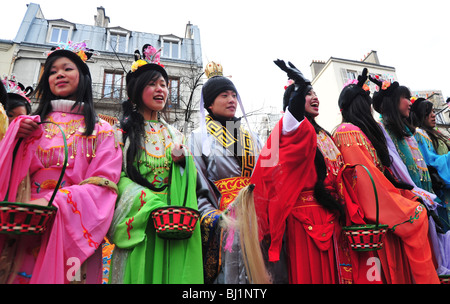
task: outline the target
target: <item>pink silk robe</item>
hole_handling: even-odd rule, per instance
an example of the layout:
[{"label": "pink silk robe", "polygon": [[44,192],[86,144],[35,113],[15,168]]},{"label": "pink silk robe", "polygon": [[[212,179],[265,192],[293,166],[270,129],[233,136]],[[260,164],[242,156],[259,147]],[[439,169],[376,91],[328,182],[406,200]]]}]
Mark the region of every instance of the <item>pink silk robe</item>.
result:
[{"label": "pink silk robe", "polygon": [[[87,137],[82,135],[84,120],[83,115],[73,114],[63,110],[49,113],[47,120],[56,122],[65,130],[69,149],[68,163],[61,186],[52,204],[58,209],[52,226],[41,236],[21,236],[18,240],[15,267],[7,282],[14,283],[69,283],[74,282],[101,283],[102,258],[101,253],[101,244],[111,223],[117,195],[113,188],[120,178],[122,159],[122,152],[115,139],[112,127],[102,119],[96,124],[93,135]],[[44,124],[31,137],[24,140],[17,154],[12,177],[8,182],[11,189],[16,189],[29,170],[31,186],[31,200],[41,198],[49,200],[54,190],[55,184],[60,175],[64,156],[63,141],[59,129],[51,124]],[[10,126],[4,140],[0,143],[1,172],[9,172],[11,167],[12,153],[16,142],[15,135],[21,120],[28,117],[21,116]],[[0,234],[0,254],[6,240],[10,235]],[[5,196],[5,181],[1,181],[0,195]],[[85,179],[99,177],[104,179],[92,179],[87,183],[80,185]],[[10,191],[9,201],[14,201],[15,193]],[[81,276],[76,272],[82,264]],[[39,117],[33,116],[34,121],[39,121]]]}]

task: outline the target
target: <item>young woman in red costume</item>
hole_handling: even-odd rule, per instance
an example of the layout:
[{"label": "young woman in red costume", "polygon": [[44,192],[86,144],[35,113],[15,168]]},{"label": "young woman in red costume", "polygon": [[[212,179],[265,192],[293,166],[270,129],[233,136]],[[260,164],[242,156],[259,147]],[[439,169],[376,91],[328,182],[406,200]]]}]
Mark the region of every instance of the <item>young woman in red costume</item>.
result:
[{"label": "young woman in red costume", "polygon": [[[290,283],[299,284],[369,283],[366,278],[367,269],[358,265],[359,261],[351,263],[349,249],[341,235],[340,222],[345,213],[342,205],[339,201],[336,189],[336,178],[340,169],[344,163],[341,155],[330,135],[313,120],[318,115],[319,101],[309,81],[303,77],[302,73],[291,64],[287,67],[282,60],[274,61],[295,83],[286,89],[284,100],[285,115],[276,126],[261,153],[250,183],[255,184],[254,195],[255,207],[259,223],[259,239],[270,244],[268,251],[268,266],[281,263],[286,255]],[[278,281],[274,276],[273,281]]]}]

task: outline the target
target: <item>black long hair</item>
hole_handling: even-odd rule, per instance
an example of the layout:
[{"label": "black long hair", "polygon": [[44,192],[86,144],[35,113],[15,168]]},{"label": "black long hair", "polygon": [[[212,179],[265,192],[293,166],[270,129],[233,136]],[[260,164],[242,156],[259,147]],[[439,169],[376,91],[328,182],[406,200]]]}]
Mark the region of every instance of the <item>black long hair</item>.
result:
[{"label": "black long hair", "polygon": [[[381,128],[374,118],[372,114],[371,106],[372,102],[370,96],[367,94],[364,95],[360,94],[355,96],[352,102],[347,103],[345,107],[343,107],[341,111],[343,122],[348,122],[360,128],[370,141],[374,147],[381,162],[384,166],[389,167],[391,164],[391,160],[385,137]],[[349,85],[349,89],[355,84]]]},{"label": "black long hair", "polygon": [[383,118],[383,122],[386,128],[392,132],[398,139],[411,136],[410,132],[414,135],[415,128],[409,123],[408,118],[403,118],[399,111],[399,107],[400,99],[403,97],[410,99],[411,95],[410,91],[407,87],[403,86],[399,86],[390,96],[384,96],[383,101],[381,107],[382,107],[381,114]]},{"label": "black long hair", "polygon": [[65,57],[74,62],[78,69],[79,73],[79,82],[76,94],[76,101],[72,109],[74,109],[84,103],[82,113],[85,119],[86,131],[84,135],[89,136],[93,133],[97,120],[97,116],[94,108],[92,88],[92,80],[89,72],[86,72],[87,66],[83,68],[79,66],[79,63],[66,56],[57,54],[59,55],[48,56],[44,66],[44,71],[35,91],[35,95],[39,101],[38,109],[32,114],[41,116],[41,120],[45,120],[47,115],[53,110],[52,108],[51,101],[59,98],[51,92],[49,84],[49,78],[51,69],[55,61],[60,58]]},{"label": "black long hair", "polygon": [[450,140],[441,133],[434,129],[424,124],[425,119],[430,115],[434,107],[433,103],[427,100],[422,100],[417,99],[415,103],[411,109],[410,116],[410,122],[414,127],[418,127],[426,131],[432,142],[433,146],[437,151],[439,144],[439,140],[443,141],[447,146],[450,150]]},{"label": "black long hair", "polygon": [[7,105],[8,94],[5,87],[1,81],[0,82],[0,102],[2,106],[6,109]]},{"label": "black long hair", "polygon": [[158,70],[148,70],[140,73],[139,77],[128,77],[127,90],[128,99],[123,102],[122,105],[123,115],[120,121],[121,128],[124,132],[123,139],[124,144],[129,140],[129,145],[125,155],[126,167],[126,171],[127,175],[130,179],[144,187],[151,189],[153,191],[161,191],[167,187],[157,188],[141,175],[139,168],[137,168],[133,165],[135,161],[140,159],[143,152],[141,147],[144,145],[145,127],[145,120],[143,116],[139,111],[143,106],[142,93],[144,89],[150,82],[155,81],[160,77],[163,76]]},{"label": "black long hair", "polygon": [[[342,118],[343,122],[348,122],[360,128],[370,141],[376,151],[378,157],[385,168],[389,168],[392,163],[392,161],[384,134],[380,126],[373,117],[371,108],[372,100],[368,94],[358,94],[350,102],[346,102],[344,107],[341,107]],[[397,181],[395,177],[392,174],[390,170],[387,169],[383,171],[386,178],[397,188],[411,190],[413,187],[407,184]],[[351,90],[354,85],[352,84],[345,88]]]}]

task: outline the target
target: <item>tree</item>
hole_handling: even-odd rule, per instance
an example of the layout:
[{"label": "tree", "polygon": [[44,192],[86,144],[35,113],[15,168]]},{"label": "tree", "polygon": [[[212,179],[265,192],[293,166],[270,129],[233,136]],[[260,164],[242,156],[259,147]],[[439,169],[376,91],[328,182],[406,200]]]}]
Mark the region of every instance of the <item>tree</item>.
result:
[{"label": "tree", "polygon": [[189,66],[181,71],[179,75],[180,92],[177,104],[171,104],[168,101],[167,109],[162,115],[165,120],[173,125],[186,136],[188,134],[195,128],[195,120],[193,114],[199,112],[200,97],[196,94],[203,83],[202,78],[204,73],[201,67],[192,62],[191,62]]}]

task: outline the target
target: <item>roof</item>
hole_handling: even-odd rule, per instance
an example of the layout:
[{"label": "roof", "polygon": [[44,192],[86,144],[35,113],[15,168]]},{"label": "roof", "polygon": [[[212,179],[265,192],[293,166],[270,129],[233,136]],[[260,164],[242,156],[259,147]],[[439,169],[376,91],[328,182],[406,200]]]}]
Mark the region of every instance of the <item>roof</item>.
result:
[{"label": "roof", "polygon": [[345,59],[341,58],[333,57],[329,57],[331,58],[327,61],[342,61],[360,65],[367,65],[377,67],[381,67],[387,69],[391,69],[395,71],[395,67],[388,66],[384,65],[377,64],[369,62],[354,60]]}]

